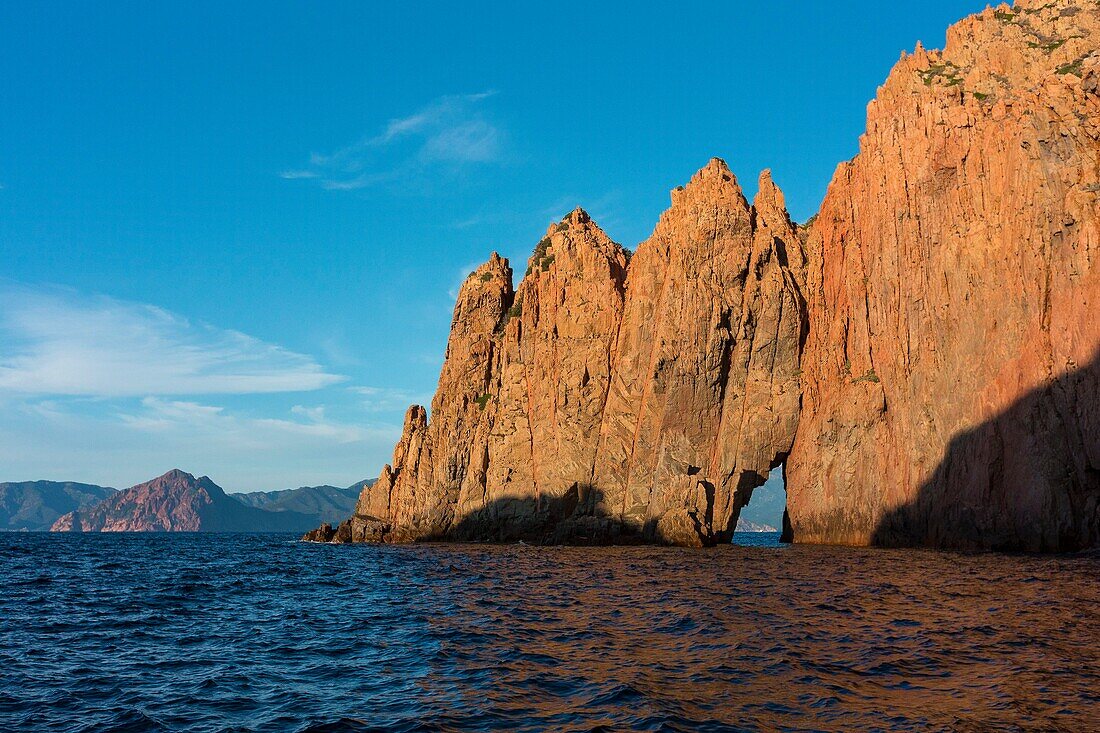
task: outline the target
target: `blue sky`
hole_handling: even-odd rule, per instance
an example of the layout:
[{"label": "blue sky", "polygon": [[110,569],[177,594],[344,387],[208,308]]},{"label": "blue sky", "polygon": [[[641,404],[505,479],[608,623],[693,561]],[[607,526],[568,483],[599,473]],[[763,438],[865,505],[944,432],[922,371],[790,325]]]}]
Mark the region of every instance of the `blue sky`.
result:
[{"label": "blue sky", "polygon": [[837,163],[856,154],[867,103],[903,49],[942,45],[947,25],[986,3],[936,0],[914,5],[874,2],[822,3],[562,4],[535,10],[516,3],[397,3],[383,9],[367,3],[6,3],[0,14],[0,481],[49,478],[128,486],[175,467],[209,476],[230,491],[326,483],[345,485],[374,474],[388,460],[407,404],[431,399],[458,283],[495,249],[518,269],[549,223],[580,204],[617,240],[632,248],[649,234],[673,189],[715,154],[725,159],[751,195],[759,170],[770,166],[796,221],[814,213]]}]

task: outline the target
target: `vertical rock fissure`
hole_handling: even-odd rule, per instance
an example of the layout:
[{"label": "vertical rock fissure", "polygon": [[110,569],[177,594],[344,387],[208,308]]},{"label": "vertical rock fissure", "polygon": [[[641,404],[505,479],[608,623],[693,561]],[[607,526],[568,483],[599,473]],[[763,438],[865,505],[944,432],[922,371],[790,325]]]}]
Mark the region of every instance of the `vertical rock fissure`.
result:
[{"label": "vertical rock fissure", "polygon": [[670,270],[667,260],[671,259],[672,247],[671,243],[666,243],[668,253],[663,271],[662,283],[656,305],[657,317],[653,325],[654,344],[650,346],[644,385],[637,403],[636,419],[624,477],[622,504],[618,515],[624,522],[627,515],[628,503],[630,499],[633,476],[633,469],[637,455],[637,447],[651,392],[657,379],[656,369],[658,362],[660,339],[664,329],[665,304],[670,281]]}]

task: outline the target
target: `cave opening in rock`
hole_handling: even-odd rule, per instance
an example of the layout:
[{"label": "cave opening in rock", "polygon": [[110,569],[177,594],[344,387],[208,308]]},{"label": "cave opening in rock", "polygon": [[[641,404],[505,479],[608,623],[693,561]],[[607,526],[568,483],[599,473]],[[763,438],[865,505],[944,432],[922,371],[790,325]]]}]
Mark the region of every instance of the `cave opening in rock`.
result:
[{"label": "cave opening in rock", "polygon": [[764,484],[754,489],[748,504],[741,508],[736,531],[732,539],[733,544],[749,546],[777,545],[782,530],[786,505],[786,495],[782,464],[771,470]]}]

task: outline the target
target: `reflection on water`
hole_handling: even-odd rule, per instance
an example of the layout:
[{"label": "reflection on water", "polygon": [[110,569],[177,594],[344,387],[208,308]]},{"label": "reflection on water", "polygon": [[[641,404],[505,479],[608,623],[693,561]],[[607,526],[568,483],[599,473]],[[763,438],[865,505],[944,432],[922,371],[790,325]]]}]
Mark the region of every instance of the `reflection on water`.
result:
[{"label": "reflection on water", "polygon": [[642,548],[551,548],[481,545],[389,547],[307,545],[282,536],[142,535],[0,535],[0,729],[7,730],[560,730],[1100,730],[1100,561],[1095,557],[1036,557],[787,546],[763,535],[745,539],[772,546],[705,550]]}]

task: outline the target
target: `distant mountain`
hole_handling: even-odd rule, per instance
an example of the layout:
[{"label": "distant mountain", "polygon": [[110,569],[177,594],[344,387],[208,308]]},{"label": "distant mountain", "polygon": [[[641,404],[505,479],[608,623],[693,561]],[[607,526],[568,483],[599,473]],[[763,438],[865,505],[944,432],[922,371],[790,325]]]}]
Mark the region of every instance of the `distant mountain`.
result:
[{"label": "distant mountain", "polygon": [[111,495],[94,506],[64,514],[53,525],[51,531],[171,532],[176,531],[228,532],[235,531],[303,531],[317,522],[315,516],[291,511],[267,511],[243,504],[228,495],[208,477],[197,478],[177,469],[150,481]]},{"label": "distant mountain", "polygon": [[737,522],[735,531],[740,532],[778,532],[779,530],[767,524],[759,524],[746,520],[743,518],[739,518]]},{"label": "distant mountain", "polygon": [[346,488],[340,488],[329,485],[309,486],[292,489],[230,494],[230,497],[239,501],[248,506],[272,512],[296,512],[314,517],[314,524],[325,523],[337,523],[352,513],[360,493],[364,486],[368,486],[374,481],[366,479]]},{"label": "distant mountain", "polygon": [[0,483],[0,531],[47,531],[61,515],[96,504],[118,491],[112,488],[74,482],[29,481]]}]

